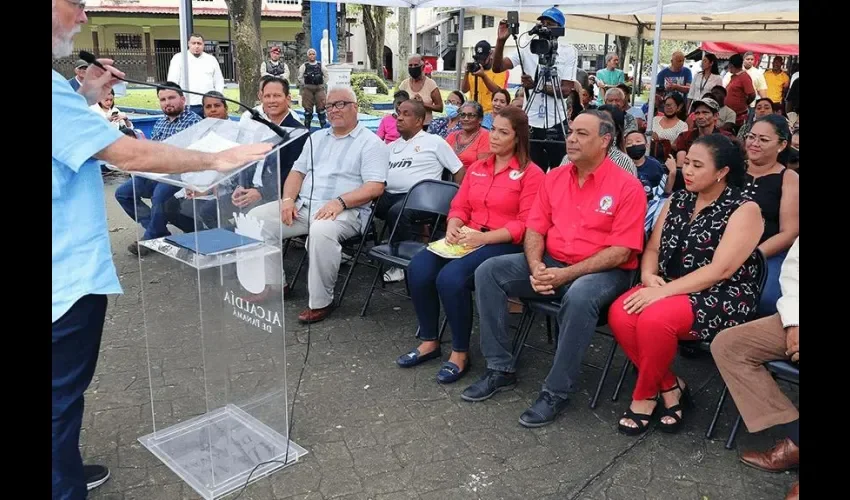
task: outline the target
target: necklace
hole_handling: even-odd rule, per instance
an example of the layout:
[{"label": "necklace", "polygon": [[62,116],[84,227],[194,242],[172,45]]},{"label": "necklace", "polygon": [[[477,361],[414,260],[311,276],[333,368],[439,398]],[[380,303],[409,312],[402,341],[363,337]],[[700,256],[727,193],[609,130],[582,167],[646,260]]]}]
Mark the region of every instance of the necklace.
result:
[{"label": "necklace", "polygon": [[393,154],[400,154],[405,151],[410,144],[417,138],[417,136],[413,136],[408,140],[403,141],[405,142],[404,146],[399,150],[397,150],[397,146],[394,145],[392,151]]},{"label": "necklace", "polygon": [[464,151],[474,142],[480,133],[480,128],[466,143],[462,143],[461,138],[463,131],[458,131],[454,147],[455,152],[459,155]]}]

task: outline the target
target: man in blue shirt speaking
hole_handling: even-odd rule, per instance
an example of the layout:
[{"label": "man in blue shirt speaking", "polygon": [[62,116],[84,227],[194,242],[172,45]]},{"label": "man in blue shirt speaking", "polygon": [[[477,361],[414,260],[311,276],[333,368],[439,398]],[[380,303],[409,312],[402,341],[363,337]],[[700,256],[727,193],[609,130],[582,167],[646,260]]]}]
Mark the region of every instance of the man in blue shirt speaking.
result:
[{"label": "man in blue shirt speaking", "polygon": [[[124,135],[90,110],[88,106],[102,99],[123,74],[112,66],[113,60],[99,59],[107,71],[90,64],[78,93],[73,91],[67,80],[54,70],[52,74],[52,484],[54,500],[77,500],[86,498],[88,490],[108,480],[109,472],[105,467],[96,465],[84,466],[79,449],[79,438],[83,414],[83,396],[94,374],[106,311],[107,294],[122,293],[111,255],[100,166],[103,161],[129,172],[177,173],[208,170],[228,171],[261,159],[272,148],[268,143],[240,146],[215,154],[185,150],[157,142],[136,140]],[[52,53],[54,59],[69,56],[73,50],[73,37],[87,20],[83,0],[52,0]]]}]

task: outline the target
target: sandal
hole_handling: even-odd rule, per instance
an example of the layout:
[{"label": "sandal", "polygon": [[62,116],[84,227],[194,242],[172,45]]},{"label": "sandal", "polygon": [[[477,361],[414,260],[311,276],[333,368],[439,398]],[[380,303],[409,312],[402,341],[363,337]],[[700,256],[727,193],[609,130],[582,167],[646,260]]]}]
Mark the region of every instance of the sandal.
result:
[{"label": "sandal", "polygon": [[643,414],[635,413],[630,407],[622,414],[620,421],[624,418],[632,420],[636,425],[636,427],[631,427],[623,424],[618,421],[618,431],[629,436],[637,436],[647,431],[651,422],[652,418],[659,406],[658,400],[651,414]]},{"label": "sandal", "polygon": [[[665,407],[662,411],[658,426],[661,431],[668,433],[675,433],[679,431],[683,422],[684,413],[684,409],[691,406],[691,394],[689,385],[683,389],[679,384],[679,380],[677,377],[676,385],[669,389],[661,391],[662,394],[676,390],[681,391],[681,396],[678,403],[669,408]],[[664,423],[663,417],[670,417],[674,419],[674,423],[670,424]],[[682,411],[682,417],[677,412]],[[662,403],[663,406],[663,398]]]}]

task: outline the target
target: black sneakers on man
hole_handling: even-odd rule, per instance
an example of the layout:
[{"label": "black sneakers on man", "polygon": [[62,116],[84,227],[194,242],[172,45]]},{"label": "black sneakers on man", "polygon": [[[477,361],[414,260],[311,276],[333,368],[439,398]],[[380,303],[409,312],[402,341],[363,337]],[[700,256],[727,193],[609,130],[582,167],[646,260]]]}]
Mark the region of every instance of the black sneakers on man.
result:
[{"label": "black sneakers on man", "polygon": [[110,476],[110,472],[107,467],[100,465],[84,465],[84,473],[87,485],[87,490],[91,490],[100,486],[108,480]]},{"label": "black sneakers on man", "polygon": [[488,369],[481,379],[464,390],[461,395],[462,400],[473,402],[478,402],[488,399],[498,392],[509,390],[515,388],[517,381],[516,374],[492,370]]}]

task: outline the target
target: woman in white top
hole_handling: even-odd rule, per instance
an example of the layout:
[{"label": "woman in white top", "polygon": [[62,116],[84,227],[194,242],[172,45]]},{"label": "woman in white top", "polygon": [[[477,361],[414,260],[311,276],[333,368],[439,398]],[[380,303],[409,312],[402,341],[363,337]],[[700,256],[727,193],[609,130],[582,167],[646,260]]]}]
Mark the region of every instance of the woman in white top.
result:
[{"label": "woman in white top", "polygon": [[693,78],[688,95],[688,107],[690,110],[691,102],[710,92],[716,86],[722,85],[723,80],[719,73],[719,69],[716,55],[705,52],[701,64],[701,70]]},{"label": "woman in white top", "polygon": [[113,127],[118,128],[124,127],[132,129],[133,127],[132,123],[126,114],[122,113],[118,108],[114,106],[114,90],[110,90],[110,92],[104,99],[89,107],[97,113],[105,118]]},{"label": "woman in white top", "polygon": [[686,122],[682,116],[684,113],[684,99],[680,93],[673,92],[664,99],[662,108],[663,116],[657,116],[653,117],[652,134],[653,140],[657,141],[662,140],[667,140],[673,143],[681,133],[687,131],[688,127]]},{"label": "woman in white top", "polygon": [[435,81],[424,75],[423,70],[424,66],[420,55],[416,54],[409,58],[408,63],[408,71],[410,78],[406,79],[399,85],[398,90],[403,90],[408,92],[410,98],[422,102],[426,110],[426,115],[423,129],[427,131],[432,119],[432,112],[443,112],[443,100],[439,89]]}]

